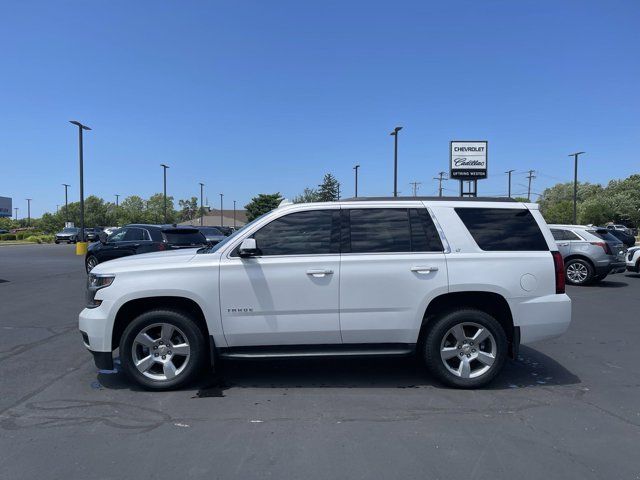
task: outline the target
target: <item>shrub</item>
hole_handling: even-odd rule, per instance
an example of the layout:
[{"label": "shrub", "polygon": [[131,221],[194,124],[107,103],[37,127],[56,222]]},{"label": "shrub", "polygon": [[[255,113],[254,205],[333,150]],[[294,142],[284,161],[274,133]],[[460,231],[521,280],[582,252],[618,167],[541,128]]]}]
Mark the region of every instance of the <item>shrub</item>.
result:
[{"label": "shrub", "polygon": [[0,240],[5,241],[14,241],[18,238],[16,238],[16,234],[4,234],[0,235]]},{"label": "shrub", "polygon": [[42,243],[39,236],[33,235],[30,236],[23,239],[29,242],[40,243]]}]

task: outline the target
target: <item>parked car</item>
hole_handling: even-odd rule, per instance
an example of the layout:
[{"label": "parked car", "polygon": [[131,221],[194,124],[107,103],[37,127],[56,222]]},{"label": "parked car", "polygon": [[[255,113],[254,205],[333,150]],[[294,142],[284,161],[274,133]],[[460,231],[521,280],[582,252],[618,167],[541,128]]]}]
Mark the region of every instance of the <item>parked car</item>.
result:
[{"label": "parked car", "polygon": [[636,240],[634,236],[626,233],[625,231],[616,229],[608,229],[608,232],[619,240],[627,247],[632,247],[636,244]]},{"label": "parked car", "polygon": [[4,229],[0,229],[0,234],[8,234],[9,232],[9,231]]},{"label": "parked car", "polygon": [[217,228],[204,226],[202,227],[196,227],[205,237],[207,242],[211,244],[216,244],[223,240],[227,236]]},{"label": "parked car", "polygon": [[85,228],[85,239],[90,242],[94,242],[99,240],[100,239],[100,235],[103,231],[103,229],[99,227],[94,227],[92,228]]},{"label": "parked car", "polygon": [[585,285],[603,280],[608,274],[619,273],[625,270],[624,251],[624,246],[618,239],[610,234],[608,229],[590,226],[570,225],[553,225],[548,225],[565,262],[566,281],[573,285]]},{"label": "parked car", "polygon": [[55,235],[54,241],[57,245],[62,242],[71,243],[75,243],[79,240],[80,229],[76,227],[65,227],[63,230]]},{"label": "parked car", "polygon": [[640,273],[640,246],[636,247],[628,248],[626,259],[626,270],[631,272]]},{"label": "parked car", "polygon": [[216,226],[212,227],[215,228],[220,231],[226,236],[228,236],[232,234],[233,233],[233,229],[232,227],[224,226]]},{"label": "parked car", "polygon": [[103,234],[106,234],[107,237],[113,233],[121,227],[115,227],[111,226],[113,227],[107,227],[103,228]]},{"label": "parked car", "polygon": [[102,237],[99,242],[89,245],[85,260],[86,271],[89,272],[98,264],[106,261],[137,254],[167,250],[187,248],[191,249],[206,246],[207,242],[203,234],[193,227],[177,227],[166,225],[131,224],[117,230],[106,238]]},{"label": "parked car", "polygon": [[516,357],[519,345],[555,337],[567,330],[571,317],[571,301],[566,294],[563,260],[537,206],[501,200],[473,199],[357,199],[350,201],[285,205],[265,214],[213,247],[152,253],[112,261],[96,266],[88,276],[86,308],[79,315],[79,326],[85,346],[92,352],[97,368],[113,369],[112,351],[118,348],[123,370],[134,381],[148,389],[161,390],[180,387],[195,379],[206,364],[216,366],[219,358],[258,358],[358,355],[419,355],[439,380],[454,387],[471,388],[488,384],[500,371],[507,357]]},{"label": "parked car", "polygon": [[608,225],[605,227],[609,230],[614,230],[621,231],[629,235],[633,235],[633,230],[629,228],[624,225],[618,224],[611,224],[613,225]]}]

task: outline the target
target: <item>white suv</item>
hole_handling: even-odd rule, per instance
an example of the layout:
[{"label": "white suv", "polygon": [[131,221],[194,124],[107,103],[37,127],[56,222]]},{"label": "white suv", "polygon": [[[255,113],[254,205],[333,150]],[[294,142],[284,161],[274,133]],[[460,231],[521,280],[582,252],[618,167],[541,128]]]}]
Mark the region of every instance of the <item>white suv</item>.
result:
[{"label": "white suv", "polygon": [[150,389],[174,389],[194,379],[205,365],[215,365],[217,358],[265,358],[303,356],[406,355],[416,352],[440,381],[455,387],[479,387],[496,377],[508,356],[515,357],[520,343],[529,343],[563,334],[571,320],[571,302],[564,289],[563,262],[553,238],[536,205],[488,199],[415,199],[362,198],[332,203],[286,204],[260,217],[213,247],[143,254],[96,265],[88,279],[87,307],[80,314],[79,325],[86,346],[93,354],[97,368],[113,369],[112,352],[118,347],[123,369],[134,381]]}]

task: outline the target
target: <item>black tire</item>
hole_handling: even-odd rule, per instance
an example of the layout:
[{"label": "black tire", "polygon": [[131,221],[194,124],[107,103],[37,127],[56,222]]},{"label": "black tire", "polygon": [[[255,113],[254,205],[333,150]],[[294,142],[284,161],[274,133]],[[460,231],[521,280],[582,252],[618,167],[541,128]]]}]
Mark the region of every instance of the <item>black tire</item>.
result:
[{"label": "black tire", "polygon": [[93,255],[89,255],[85,260],[85,264],[86,272],[89,273],[95,266],[99,264],[98,258]]},{"label": "black tire", "polygon": [[[566,262],[565,267],[565,272],[566,282],[572,285],[580,286],[587,285],[592,282],[595,274],[594,269],[590,262],[579,258],[574,258]],[[571,274],[571,269],[582,272],[586,272],[585,276],[579,278],[576,274],[575,276]],[[573,276],[573,279],[569,276]]]},{"label": "black tire", "polygon": [[[485,385],[492,381],[502,368],[507,357],[508,343],[503,327],[495,318],[482,311],[470,308],[465,308],[445,313],[432,323],[424,340],[423,353],[427,367],[436,378],[446,385],[458,388],[477,388]],[[479,376],[464,378],[455,374],[447,368],[447,364],[451,368],[454,361],[463,362],[456,356],[450,359],[446,365],[441,356],[441,347],[452,336],[447,334],[454,326],[462,324],[476,324],[487,330],[493,336],[494,346],[489,339],[486,340],[494,350],[493,361],[486,371],[482,372],[486,365],[477,359],[480,352],[487,344],[483,342],[479,345],[475,345],[478,353],[471,353],[471,346],[466,356],[457,344],[452,347],[460,351],[461,357],[470,356],[469,364],[473,366],[471,371]],[[472,327],[468,327],[463,331],[466,333]]]},{"label": "black tire", "polygon": [[[147,389],[160,391],[180,388],[194,381],[202,371],[208,355],[204,335],[198,326],[184,312],[162,309],[147,311],[134,319],[127,327],[123,333],[119,344],[121,364],[124,371],[130,379]],[[171,379],[156,379],[150,378],[138,370],[134,363],[132,347],[136,336],[146,328],[155,324],[168,324],[178,329],[179,333],[183,333],[190,349],[189,356],[185,361],[184,368]],[[149,354],[155,356],[150,348]]]},{"label": "black tire", "polygon": [[57,240],[54,241],[55,244],[59,244],[60,242]]}]

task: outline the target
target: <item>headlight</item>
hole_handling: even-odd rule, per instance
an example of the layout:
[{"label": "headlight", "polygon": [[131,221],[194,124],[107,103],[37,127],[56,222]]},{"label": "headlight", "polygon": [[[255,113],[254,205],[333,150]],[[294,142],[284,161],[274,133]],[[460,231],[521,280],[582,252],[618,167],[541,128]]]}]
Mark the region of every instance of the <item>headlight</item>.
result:
[{"label": "headlight", "polygon": [[93,274],[89,273],[87,281],[87,297],[86,308],[95,308],[99,306],[102,302],[95,299],[96,292],[101,289],[110,286],[113,282],[116,276],[112,275],[98,274]]}]

